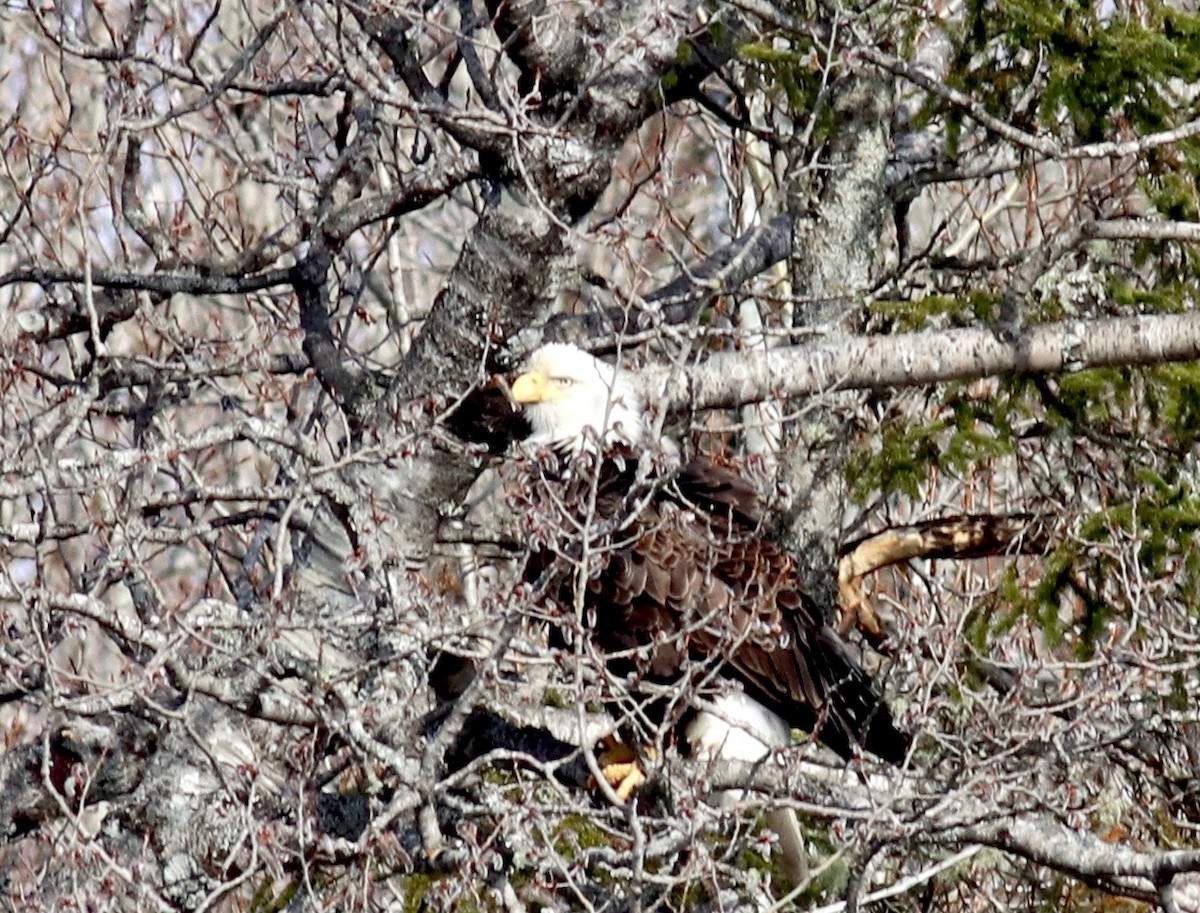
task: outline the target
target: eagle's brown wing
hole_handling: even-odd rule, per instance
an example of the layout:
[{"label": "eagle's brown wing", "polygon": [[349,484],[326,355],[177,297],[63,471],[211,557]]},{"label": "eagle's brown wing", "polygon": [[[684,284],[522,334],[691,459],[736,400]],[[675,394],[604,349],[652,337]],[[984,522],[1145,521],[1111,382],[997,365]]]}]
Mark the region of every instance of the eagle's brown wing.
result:
[{"label": "eagle's brown wing", "polygon": [[889,761],[902,761],[909,740],[895,728],[888,709],[864,673],[827,626],[821,612],[802,591],[794,560],[759,528],[759,512],[752,488],[734,472],[705,460],[695,460],[682,469],[673,485],[640,502],[637,514],[611,538],[602,569],[588,580],[588,602],[595,620],[593,635],[602,651],[619,656],[614,663],[619,670],[670,682],[683,673],[687,658],[739,680],[750,695],[785,719],[792,726],[814,732],[830,747],[848,757],[857,745]]}]

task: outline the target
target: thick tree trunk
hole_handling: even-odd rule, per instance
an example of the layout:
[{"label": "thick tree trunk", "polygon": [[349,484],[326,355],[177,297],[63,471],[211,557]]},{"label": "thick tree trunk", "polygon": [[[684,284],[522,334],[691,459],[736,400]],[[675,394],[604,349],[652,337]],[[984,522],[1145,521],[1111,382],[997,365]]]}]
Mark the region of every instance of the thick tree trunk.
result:
[{"label": "thick tree trunk", "polygon": [[[851,331],[878,270],[886,205],[884,180],[889,150],[890,81],[877,76],[853,75],[835,88],[832,106],[838,121],[837,132],[817,177],[824,180],[812,219],[797,219],[792,254],[792,281],[795,300],[793,325],[817,331],[833,342]],[[850,446],[848,416],[858,397],[837,393],[824,395],[817,409],[807,409],[804,421],[791,423],[780,475],[789,500],[782,506],[784,539],[807,568],[807,578],[822,604],[833,606],[835,550],[849,519],[842,469]],[[789,189],[792,207],[803,210],[809,181]]]}]

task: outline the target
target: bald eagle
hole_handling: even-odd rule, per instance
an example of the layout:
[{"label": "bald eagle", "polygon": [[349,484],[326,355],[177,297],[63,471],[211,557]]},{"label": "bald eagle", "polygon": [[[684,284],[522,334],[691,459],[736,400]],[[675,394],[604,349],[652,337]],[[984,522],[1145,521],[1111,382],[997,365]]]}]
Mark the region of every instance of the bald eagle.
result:
[{"label": "bald eagle", "polygon": [[[594,652],[614,678],[629,685],[622,709],[622,731],[644,739],[665,731],[675,733],[685,747],[704,756],[754,761],[789,743],[792,728],[808,731],[846,759],[864,750],[894,764],[903,761],[909,744],[866,675],[826,622],[826,614],[806,595],[794,558],[764,531],[761,510],[753,487],[734,471],[700,455],[683,464],[670,454],[653,458],[655,447],[637,393],[629,376],[572,345],[549,344],[534,352],[510,389],[532,431],[527,440],[544,457],[523,489],[534,553],[525,576],[557,613],[561,637],[582,637],[577,649]],[[790,843],[800,840],[793,816],[777,814],[767,822],[781,835],[786,862]],[[793,877],[802,873],[802,861],[793,860]]]}]

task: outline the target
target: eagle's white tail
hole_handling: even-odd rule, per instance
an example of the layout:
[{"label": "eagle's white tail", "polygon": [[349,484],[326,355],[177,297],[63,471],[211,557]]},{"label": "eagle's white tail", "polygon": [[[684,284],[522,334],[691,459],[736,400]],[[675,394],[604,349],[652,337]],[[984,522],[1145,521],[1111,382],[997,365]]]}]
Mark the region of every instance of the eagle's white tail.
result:
[{"label": "eagle's white tail", "polygon": [[[782,718],[741,691],[732,691],[713,700],[710,709],[700,711],[687,727],[685,736],[695,756],[756,763],[763,760],[772,749],[786,747],[790,742],[790,729]],[[807,853],[797,818],[792,808],[773,808],[764,813],[767,825],[779,837],[780,870],[795,886],[808,879]],[[721,807],[729,807],[742,800],[742,790],[729,790],[721,793]]]},{"label": "eagle's white tail", "polygon": [[795,812],[789,808],[779,808],[768,811],[765,816],[768,827],[778,835],[781,864],[781,871],[791,881],[793,886],[798,886],[808,878],[808,869],[807,854],[802,835]]}]

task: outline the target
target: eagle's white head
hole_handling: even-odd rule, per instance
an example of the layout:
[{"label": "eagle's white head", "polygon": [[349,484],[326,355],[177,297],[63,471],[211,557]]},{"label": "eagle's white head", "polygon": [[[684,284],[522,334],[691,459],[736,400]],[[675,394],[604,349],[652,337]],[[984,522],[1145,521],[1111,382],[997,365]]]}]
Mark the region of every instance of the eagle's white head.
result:
[{"label": "eagle's white head", "polygon": [[644,418],[635,388],[626,374],[573,345],[552,343],[543,346],[532,353],[522,374],[515,379],[511,388],[514,399],[522,405],[533,430],[528,442],[536,446],[564,447],[578,454],[598,442],[641,444],[645,435]]}]

